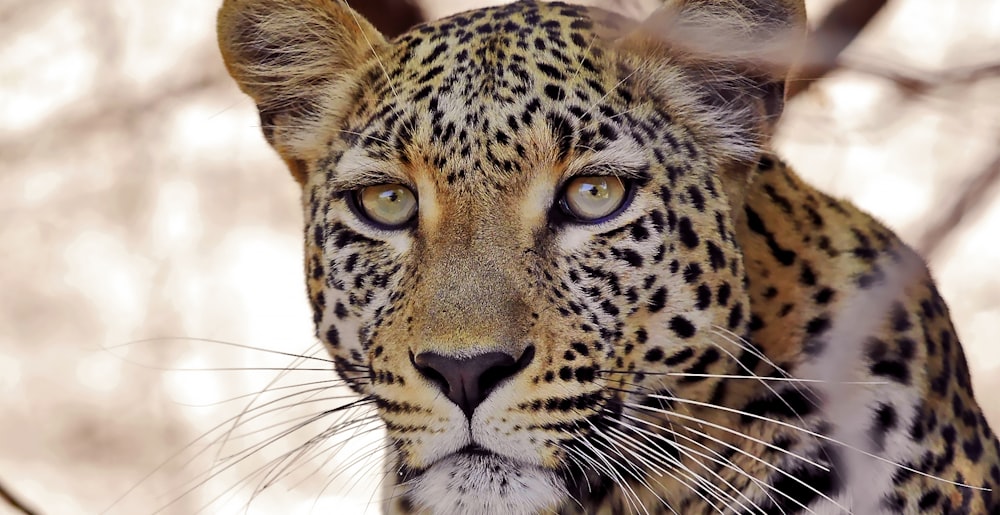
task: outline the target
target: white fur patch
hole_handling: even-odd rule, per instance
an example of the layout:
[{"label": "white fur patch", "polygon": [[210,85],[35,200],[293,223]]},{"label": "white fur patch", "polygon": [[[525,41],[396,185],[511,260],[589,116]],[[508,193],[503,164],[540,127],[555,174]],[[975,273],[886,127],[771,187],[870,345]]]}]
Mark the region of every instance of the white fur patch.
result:
[{"label": "white fur patch", "polygon": [[559,478],[554,472],[533,466],[528,466],[494,455],[473,455],[463,454],[449,457],[430,467],[424,474],[414,481],[411,490],[414,500],[419,507],[437,515],[481,514],[528,515],[554,509],[565,496],[565,491]]},{"label": "white fur patch", "polygon": [[[888,319],[893,303],[902,297],[906,286],[923,277],[924,271],[920,262],[904,253],[904,259],[899,264],[883,258],[878,264],[885,272],[884,280],[866,290],[861,290],[842,304],[843,308],[835,315],[831,329],[827,334],[827,344],[820,356],[799,366],[794,374],[799,377],[826,381],[810,388],[820,394],[824,400],[821,405],[825,418],[832,423],[832,429],[825,435],[845,445],[834,444],[842,457],[842,466],[836,473],[845,482],[843,493],[834,500],[854,514],[863,515],[888,513],[881,503],[884,495],[894,489],[892,478],[897,466],[920,454],[921,450],[906,434],[913,421],[920,398],[918,391],[908,386],[892,382],[881,384],[856,384],[872,380],[865,354],[865,345],[870,335],[879,333]],[[884,445],[880,450],[872,440],[869,432],[876,417],[875,411],[880,404],[890,404],[897,412],[896,426],[885,435]],[[844,515],[844,510],[827,500],[822,500],[809,508],[817,515]]]}]

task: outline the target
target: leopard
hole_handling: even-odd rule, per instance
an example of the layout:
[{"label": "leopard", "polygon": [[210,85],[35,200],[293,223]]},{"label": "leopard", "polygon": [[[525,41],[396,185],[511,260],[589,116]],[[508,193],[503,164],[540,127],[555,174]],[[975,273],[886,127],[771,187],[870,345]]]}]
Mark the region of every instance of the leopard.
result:
[{"label": "leopard", "polygon": [[795,0],[667,0],[644,20],[596,7],[526,0],[461,13],[421,24],[389,40],[342,0],[225,0],[218,14],[218,41],[228,72],[257,107],[262,131],[301,188],[304,235],[304,275],[317,338],[328,352],[331,370],[376,412],[386,431],[380,502],[383,513],[932,514],[1000,514],[1000,445],[974,396],[968,366],[947,308],[922,258],[887,227],[846,200],[832,197],[801,179],[772,146],[793,73],[781,60],[802,47],[805,7]]}]

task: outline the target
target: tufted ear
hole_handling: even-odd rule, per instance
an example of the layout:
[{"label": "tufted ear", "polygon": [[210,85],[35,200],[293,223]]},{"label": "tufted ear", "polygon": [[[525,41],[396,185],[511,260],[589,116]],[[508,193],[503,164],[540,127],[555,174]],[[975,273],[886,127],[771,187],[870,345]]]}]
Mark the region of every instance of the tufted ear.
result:
[{"label": "tufted ear", "polygon": [[804,0],[665,0],[664,4],[637,28],[620,40],[643,77],[649,90],[670,101],[675,110],[712,142],[709,151],[716,159],[719,172],[734,207],[739,206],[752,175],[749,170],[766,148],[784,106],[785,82],[805,39],[806,27]]},{"label": "tufted ear", "polygon": [[351,80],[351,72],[370,60],[387,45],[384,37],[342,0],[225,0],[218,14],[217,26],[219,46],[228,71],[242,90],[256,101],[265,138],[280,154],[297,180],[304,184],[306,171],[304,163],[318,147],[311,140],[318,132],[320,119],[336,107]]}]

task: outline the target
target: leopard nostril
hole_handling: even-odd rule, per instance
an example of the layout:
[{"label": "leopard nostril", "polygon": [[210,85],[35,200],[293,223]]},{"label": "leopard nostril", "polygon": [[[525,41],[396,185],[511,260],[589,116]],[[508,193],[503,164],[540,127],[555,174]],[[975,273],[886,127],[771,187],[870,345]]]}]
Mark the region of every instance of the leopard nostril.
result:
[{"label": "leopard nostril", "polygon": [[515,375],[529,365],[536,351],[533,346],[529,346],[518,359],[505,352],[489,352],[466,358],[455,358],[431,352],[423,352],[412,358],[414,366],[424,377],[438,385],[446,396],[462,409],[466,416],[471,419],[473,412],[486,398],[492,390],[504,380]]}]

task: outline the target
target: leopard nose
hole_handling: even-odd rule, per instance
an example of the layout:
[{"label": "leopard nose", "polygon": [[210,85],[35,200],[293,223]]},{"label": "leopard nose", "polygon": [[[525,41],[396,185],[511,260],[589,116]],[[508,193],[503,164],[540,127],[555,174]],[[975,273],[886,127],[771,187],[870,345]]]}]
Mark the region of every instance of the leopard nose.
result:
[{"label": "leopard nose", "polygon": [[426,378],[436,384],[449,399],[461,408],[467,417],[471,419],[473,412],[502,381],[515,375],[528,366],[535,354],[534,346],[528,346],[518,358],[504,352],[489,352],[466,358],[456,358],[431,352],[423,352],[411,358],[416,369]]}]

